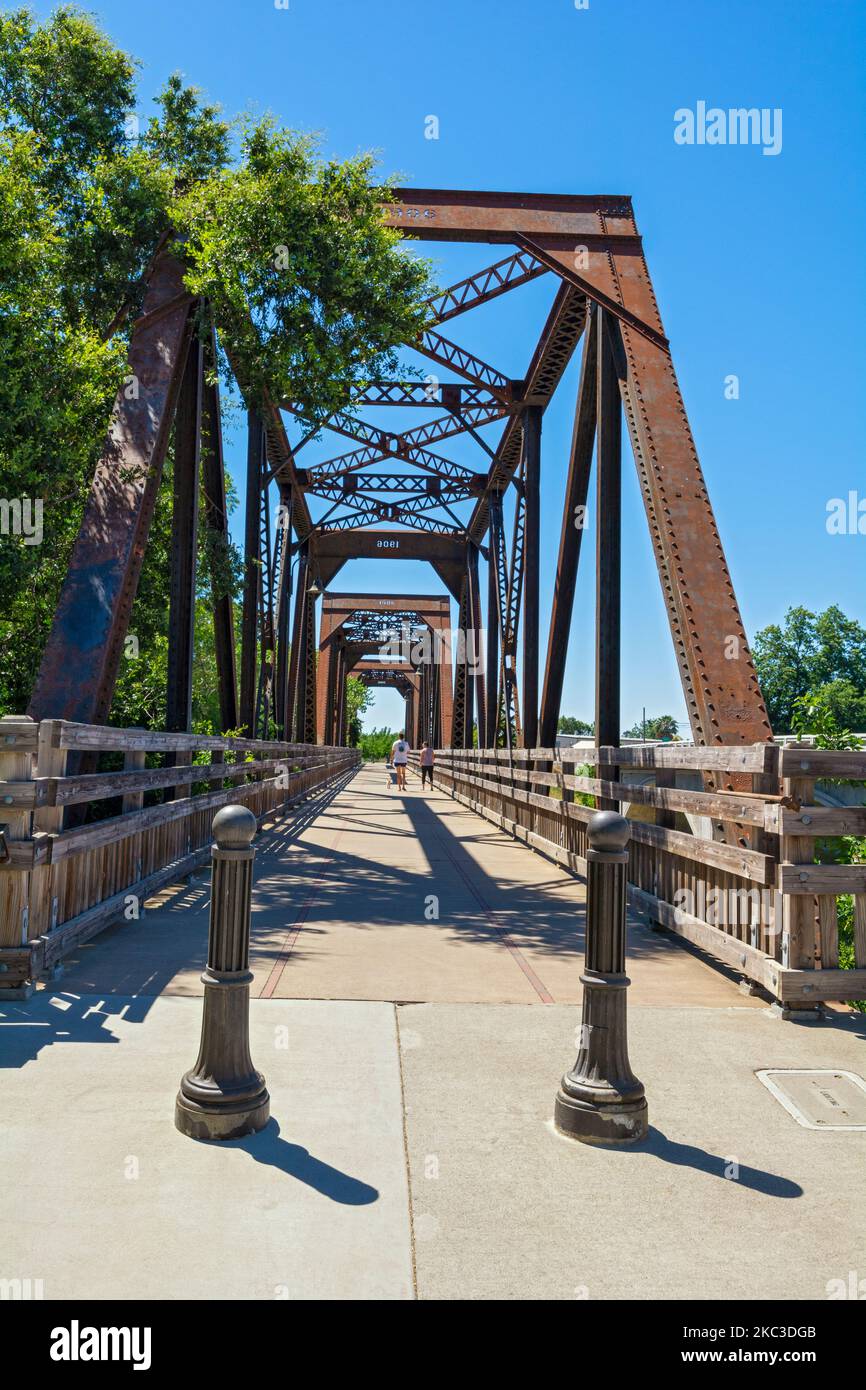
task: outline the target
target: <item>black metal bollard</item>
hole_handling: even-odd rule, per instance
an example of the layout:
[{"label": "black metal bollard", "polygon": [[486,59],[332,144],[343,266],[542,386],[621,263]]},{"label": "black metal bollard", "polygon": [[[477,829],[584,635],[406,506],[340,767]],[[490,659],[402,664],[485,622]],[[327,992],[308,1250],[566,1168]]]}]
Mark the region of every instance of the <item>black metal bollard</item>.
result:
[{"label": "black metal bollard", "polygon": [[555,1125],[562,1133],[590,1144],[629,1144],[647,1135],[647,1104],[643,1086],[630,1069],[627,1045],[627,989],[630,982],[625,973],[626,896],[629,826],[625,818],[611,810],[595,813],[588,825],[586,932],[585,968],[580,980],[584,988],[579,1050],[573,1070],[563,1077],[555,1102]]},{"label": "black metal bollard", "polygon": [[183,1076],[176,1101],[175,1126],[186,1135],[199,1140],[230,1140],[260,1130],[269,1120],[269,1096],[263,1076],[253,1067],[249,1045],[249,987],[253,977],[249,969],[249,941],[252,874],[255,851],[252,845],[258,822],[249,809],[236,804],[223,807],[213,820],[212,877],[207,966],[201,978],[205,986],[201,1039],[198,1058],[193,1068]]}]

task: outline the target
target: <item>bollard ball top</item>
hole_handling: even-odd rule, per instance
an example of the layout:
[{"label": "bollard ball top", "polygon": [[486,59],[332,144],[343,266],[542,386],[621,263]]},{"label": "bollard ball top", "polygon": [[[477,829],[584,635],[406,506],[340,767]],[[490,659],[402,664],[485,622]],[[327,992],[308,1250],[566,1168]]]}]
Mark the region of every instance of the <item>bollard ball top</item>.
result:
[{"label": "bollard ball top", "polygon": [[611,853],[620,853],[625,850],[630,834],[630,827],[626,818],[616,812],[608,810],[596,812],[588,822],[588,836],[590,847],[596,851]]},{"label": "bollard ball top", "polygon": [[220,809],[214,818],[212,826],[214,838],[218,847],[225,850],[249,848],[257,830],[257,821],[255,816],[247,807],[237,804],[231,804]]}]

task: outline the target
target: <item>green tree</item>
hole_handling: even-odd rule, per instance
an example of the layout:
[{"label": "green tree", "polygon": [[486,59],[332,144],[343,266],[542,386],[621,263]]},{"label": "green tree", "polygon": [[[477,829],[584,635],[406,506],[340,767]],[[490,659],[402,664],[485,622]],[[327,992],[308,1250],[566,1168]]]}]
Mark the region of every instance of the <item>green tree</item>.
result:
[{"label": "green tree", "polygon": [[395,732],[387,728],[383,728],[361,733],[359,745],[364,762],[374,762],[385,761],[397,736]]},{"label": "green tree", "polygon": [[346,709],[349,745],[355,747],[359,746],[362,737],[361,716],[368,708],[372,699],[372,692],[369,687],[358,678],[349,676],[346,682]]},{"label": "green tree", "polygon": [[560,716],[557,725],[557,732],[570,735],[591,735],[594,730],[594,724],[583,721],[575,717],[569,716]]},{"label": "green tree", "polygon": [[631,728],[625,731],[623,736],[636,739],[667,740],[675,740],[679,739],[678,728],[678,722],[673,715],[661,715],[639,721]]},{"label": "green tree", "polygon": [[[411,341],[424,320],[429,271],[385,224],[373,160],[366,154],[344,162],[320,160],[312,139],[262,121],[245,129],[238,160],[231,164],[230,125],[192,88],[173,75],[155,100],[156,114],[141,122],[136,113],[136,64],[75,7],[63,6],[43,23],[24,7],[0,15],[0,491],[4,498],[37,500],[43,507],[43,544],[32,544],[26,535],[0,535],[0,711],[21,712],[27,704],[118,387],[123,383],[129,334],[142,294],[142,275],[162,237],[174,230],[192,292],[209,297],[220,338],[251,402],[268,386],[275,399],[290,398],[317,420],[346,402],[365,372],[387,376],[400,341]],[[159,723],[168,608],[167,530],[170,520],[171,449],[129,631],[138,639],[140,666],[123,666],[111,720]],[[199,598],[206,600],[220,588],[236,594],[237,557],[202,526]],[[212,718],[215,689],[197,687],[195,718]]]},{"label": "green tree", "polygon": [[758,675],[767,705],[771,726],[776,733],[791,733],[796,699],[805,695],[814,699],[824,687],[835,687],[828,697],[836,720],[851,727],[863,726],[866,704],[866,630],[855,620],[847,618],[838,606],[834,605],[817,614],[801,606],[788,609],[783,625],[773,624],[756,633],[752,650]]}]

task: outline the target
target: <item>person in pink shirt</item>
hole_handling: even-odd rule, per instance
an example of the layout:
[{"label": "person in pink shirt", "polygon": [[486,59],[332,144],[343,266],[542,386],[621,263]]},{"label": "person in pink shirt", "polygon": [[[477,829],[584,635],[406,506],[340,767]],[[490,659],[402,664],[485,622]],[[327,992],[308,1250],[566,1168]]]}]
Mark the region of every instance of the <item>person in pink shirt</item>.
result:
[{"label": "person in pink shirt", "polygon": [[433,784],[433,778],[434,756],[433,749],[426,740],[422,745],[420,752],[420,763],[422,782],[422,791],[428,779],[432,790]]}]

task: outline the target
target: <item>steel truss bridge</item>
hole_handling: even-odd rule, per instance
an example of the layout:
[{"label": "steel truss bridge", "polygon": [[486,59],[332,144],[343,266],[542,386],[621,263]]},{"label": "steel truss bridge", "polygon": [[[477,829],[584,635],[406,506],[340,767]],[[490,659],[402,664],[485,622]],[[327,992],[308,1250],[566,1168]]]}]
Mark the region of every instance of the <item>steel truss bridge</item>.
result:
[{"label": "steel truss bridge", "polygon": [[[223,728],[311,744],[345,740],[345,679],[394,684],[407,698],[407,726],[446,747],[492,746],[551,746],[555,740],[573,609],[592,459],[596,458],[596,740],[616,746],[620,732],[621,420],[626,421],[695,742],[707,746],[765,741],[771,732],[629,198],[617,196],[572,196],[409,189],[386,205],[387,222],[420,240],[496,246],[498,258],[430,298],[428,326],[410,348],[432,368],[425,380],[373,381],[346,409],[318,422],[303,418],[294,403],[269,396],[249,404],[243,598],[238,672],[231,599],[214,601],[213,630]],[[227,534],[219,392],[211,371],[218,345],[197,327],[204,320],[166,240],[152,260],[141,314],[132,327],[128,371],[138,384],[135,396],[120,388],[28,713],[96,725],[107,721],[169,441],[174,441],[167,729],[190,729],[197,529],[202,496],[209,528]],[[450,626],[450,598],[457,610],[454,668],[440,650],[403,670],[369,658],[377,651],[385,599],[359,596],[339,623],[339,597],[325,599],[319,632],[316,606],[347,561],[354,558],[427,560],[445,590],[440,596],[396,600],[407,621],[436,633]],[[540,485],[544,415],[579,346],[582,358],[558,538],[558,556],[549,632],[540,629],[539,558],[542,539]],[[459,340],[471,311],[544,277],[551,284],[551,305],[519,379],[478,358]],[[307,467],[307,450],[323,428],[347,447]],[[395,407],[423,422],[384,430],[366,416]],[[458,435],[474,451],[474,468],[447,456]],[[481,431],[499,426],[492,444]]]}]

